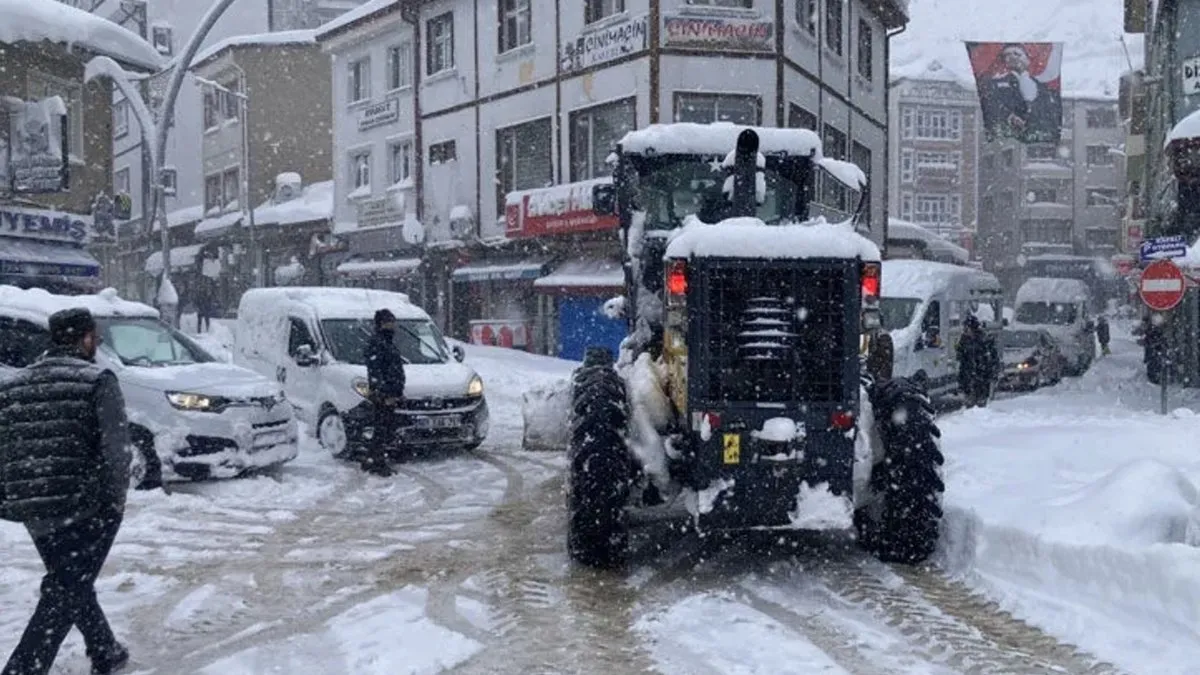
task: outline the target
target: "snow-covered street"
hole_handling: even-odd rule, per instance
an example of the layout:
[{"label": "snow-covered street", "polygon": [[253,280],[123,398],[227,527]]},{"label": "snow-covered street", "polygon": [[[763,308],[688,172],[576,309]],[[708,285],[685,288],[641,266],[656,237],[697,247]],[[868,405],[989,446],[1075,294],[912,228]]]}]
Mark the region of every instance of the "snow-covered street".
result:
[{"label": "snow-covered street", "polygon": [[[566,561],[561,456],[521,451],[520,392],[570,373],[572,363],[496,349],[469,347],[468,360],[486,379],[494,426],[488,442],[476,453],[423,456],[401,466],[395,478],[375,478],[328,458],[310,438],[298,459],[271,476],[175,486],[173,494],[134,492],[123,528],[98,588],[119,635],[129,641],[139,673],[261,674],[478,673],[1178,673],[1195,672],[1200,563],[1195,522],[1200,462],[1191,444],[1200,429],[1193,398],[1177,399],[1175,415],[1156,415],[1157,395],[1137,374],[1138,356],[1127,334],[1117,332],[1116,356],[1101,360],[1087,376],[1032,395],[943,416],[948,518],[938,565],[913,569],[884,565],[858,551],[847,534],[700,540],[666,523],[636,537],[634,567],[625,575],[581,570]],[[0,533],[6,564],[0,575],[0,653],[11,649],[36,600],[41,567],[23,529],[6,523]],[[72,634],[53,672],[87,673],[82,643]]]}]

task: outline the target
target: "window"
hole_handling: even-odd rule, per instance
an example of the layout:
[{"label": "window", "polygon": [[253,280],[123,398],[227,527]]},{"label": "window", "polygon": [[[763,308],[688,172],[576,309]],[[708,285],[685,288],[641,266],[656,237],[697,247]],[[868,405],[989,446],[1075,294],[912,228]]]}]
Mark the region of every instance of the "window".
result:
[{"label": "window", "polygon": [[585,9],[585,23],[589,24],[600,20],[612,15],[625,12],[625,0],[586,0]]},{"label": "window", "polygon": [[1030,203],[1058,203],[1058,192],[1054,188],[1042,188],[1035,188],[1030,190],[1028,196]]},{"label": "window", "polygon": [[874,48],[873,30],[866,20],[860,19],[858,23],[857,50],[857,73],[869,82],[873,79]]},{"label": "window", "polygon": [[915,109],[911,107],[903,107],[901,111],[902,123],[902,136],[906,139],[911,139],[915,137]]},{"label": "window", "polygon": [[675,118],[677,122],[710,123],[720,121],[731,122],[735,124],[755,126],[761,124],[761,104],[759,96],[749,95],[734,95],[677,93],[675,99]]},{"label": "window", "polygon": [[412,68],[411,60],[412,46],[410,42],[405,41],[388,49],[387,72],[389,90],[399,89],[410,85]]},{"label": "window", "polygon": [[817,115],[795,104],[789,104],[788,127],[801,129],[816,130],[818,123]]},{"label": "window", "polygon": [[816,36],[816,32],[818,16],[818,0],[796,0],[796,14],[795,19],[800,28],[810,35]]},{"label": "window", "polygon": [[120,100],[112,104],[113,122],[113,136],[116,140],[127,135],[129,131],[129,102],[126,100]]},{"label": "window", "polygon": [[611,175],[611,169],[606,160],[624,134],[636,128],[636,112],[635,99],[630,98],[618,102],[597,106],[574,112],[570,116],[570,178],[571,182]]},{"label": "window", "polygon": [[753,8],[753,0],[687,0],[687,4],[695,6],[730,7],[737,8]]},{"label": "window", "polygon": [[28,91],[31,99],[39,100],[54,96],[60,96],[67,108],[67,116],[68,136],[66,140],[68,152],[72,161],[81,162],[85,160],[84,143],[84,120],[83,89],[79,83],[36,72],[30,71],[28,78]]},{"label": "window", "polygon": [[915,179],[915,153],[913,149],[906,148],[901,150],[901,183],[912,183]]},{"label": "window", "polygon": [[913,195],[906,192],[901,194],[901,220],[912,221],[913,217]]},{"label": "window", "polygon": [[360,59],[350,63],[348,67],[348,102],[355,103],[369,99],[371,95],[370,88],[370,59]]},{"label": "window", "polygon": [[499,40],[499,53],[503,53],[524,45],[531,43],[531,0],[499,0],[500,21],[498,34]]},{"label": "window", "polygon": [[431,19],[427,22],[427,34],[428,38],[427,53],[427,75],[431,75],[454,68],[454,47],[453,12],[448,12]]},{"label": "window", "polygon": [[997,198],[997,203],[999,211],[1011,211],[1015,206],[1015,200],[1013,192],[1010,190],[1003,190]]},{"label": "window", "polygon": [[1049,220],[1037,219],[1022,222],[1021,229],[1024,243],[1040,243],[1067,244],[1071,243],[1071,221],[1065,220]]},{"label": "window", "polygon": [[496,130],[497,213],[503,213],[506,195],[511,191],[544,187],[553,183],[553,162],[552,153],[553,131],[550,117],[515,126]]},{"label": "window", "polygon": [[391,184],[395,185],[410,178],[412,165],[413,147],[411,140],[393,143],[389,149],[389,164]]},{"label": "window", "polygon": [[1112,207],[1120,205],[1119,194],[1116,189],[1104,188],[1087,188],[1087,206],[1099,206]]},{"label": "window", "polygon": [[126,194],[130,194],[131,188],[131,171],[129,167],[118,169],[114,174],[114,178],[113,191],[114,195]]},{"label": "window", "polygon": [[239,204],[239,196],[240,190],[239,171],[236,167],[225,171],[222,176],[223,208],[232,210],[238,208]]},{"label": "window", "polygon": [[302,320],[293,317],[289,317],[289,330],[288,355],[294,358],[299,354],[299,348],[303,346],[307,346],[315,352],[316,345],[308,328]]},{"label": "window", "polygon": [[1114,128],[1118,126],[1117,110],[1110,108],[1093,108],[1086,111],[1087,128]]},{"label": "window", "polygon": [[1110,166],[1114,164],[1114,159],[1108,145],[1097,145],[1095,146],[1087,146],[1086,150],[1087,164],[1090,166]]},{"label": "window", "polygon": [[1057,159],[1057,147],[1051,144],[1031,144],[1026,146],[1026,158],[1033,161],[1040,161],[1053,160]]},{"label": "window", "polygon": [[[960,140],[962,120],[960,111],[956,110],[917,108],[914,113],[915,138],[926,140]],[[906,119],[903,124],[908,125],[909,123]]]},{"label": "window", "polygon": [[206,214],[214,214],[219,213],[223,205],[222,185],[220,173],[205,177],[205,204]]},{"label": "window", "polygon": [[173,36],[171,27],[159,25],[160,26],[152,26],[152,43],[155,49],[162,55],[169,56],[173,55]]},{"label": "window", "polygon": [[1013,149],[1010,148],[1003,151],[1002,156],[1002,163],[1004,167],[1009,168],[1013,167],[1015,164],[1015,157]]},{"label": "window", "polygon": [[843,55],[844,8],[844,0],[826,0],[825,9],[825,43],[828,48],[838,55]]},{"label": "window", "polygon": [[442,164],[457,160],[456,149],[456,143],[453,139],[429,145],[429,161],[431,165]]},{"label": "window", "polygon": [[[847,211],[847,189],[841,182],[834,179],[830,176],[821,175],[821,203],[829,207],[842,211]],[[840,160],[846,159],[847,135],[829,124],[824,124],[822,138],[824,156]]]},{"label": "window", "polygon": [[222,114],[226,120],[236,121],[240,119],[240,99],[236,96],[240,91],[240,81],[237,79],[233,79],[221,84],[228,91],[218,91],[219,96],[221,103]]},{"label": "window", "polygon": [[961,199],[956,195],[918,194],[915,198],[914,220],[918,223],[943,224],[956,222],[960,219]]},{"label": "window", "polygon": [[365,190],[369,190],[371,186],[371,157],[370,152],[365,150],[352,153],[350,159],[350,182],[354,187],[356,192],[361,189]]},{"label": "window", "polygon": [[[869,147],[856,141],[852,143],[851,149],[850,160],[862,170],[866,176],[868,187],[870,184],[872,169],[872,153]],[[871,222],[871,210],[868,205],[862,216],[862,223],[869,225]],[[854,192],[857,196],[856,199],[861,199],[862,192]],[[856,203],[850,206],[857,209],[858,204]]]}]

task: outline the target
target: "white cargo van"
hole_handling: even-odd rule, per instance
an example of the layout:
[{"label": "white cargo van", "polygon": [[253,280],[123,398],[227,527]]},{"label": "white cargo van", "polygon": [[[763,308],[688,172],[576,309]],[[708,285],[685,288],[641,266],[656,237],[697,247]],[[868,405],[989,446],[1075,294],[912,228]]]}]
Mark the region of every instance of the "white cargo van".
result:
[{"label": "white cargo van", "polygon": [[1077,376],[1087,371],[1097,355],[1094,323],[1089,310],[1091,294],[1088,287],[1082,280],[1038,277],[1029,279],[1017,290],[1013,328],[1040,328],[1046,330],[1058,343],[1067,361],[1067,374]]},{"label": "white cargo van", "polygon": [[[159,311],[146,305],[120,299],[112,288],[95,295],[61,296],[42,290],[0,286],[0,364],[12,370],[29,364],[49,348],[48,319],[57,310],[86,307],[96,319],[103,342],[96,354],[96,364],[115,372],[125,398],[131,438],[137,450],[135,465],[149,481],[231,477],[253,470],[278,466],[297,457],[297,421],[278,384],[240,366],[218,361],[187,336],[159,321]],[[0,366],[0,378],[7,369]]]},{"label": "white cargo van", "polygon": [[970,312],[982,321],[984,329],[997,335],[1002,327],[1003,291],[998,279],[993,275],[973,268],[931,261],[911,260],[885,260],[882,265],[881,294],[880,302],[882,326],[892,336],[894,344],[894,375],[923,380],[929,393],[936,396],[954,393],[958,386],[958,366],[956,346],[962,333],[964,319]]},{"label": "white cargo van", "polygon": [[373,433],[364,350],[374,331],[373,316],[378,309],[389,309],[397,318],[396,342],[405,359],[406,390],[398,424],[403,447],[436,446],[475,448],[486,438],[489,422],[481,377],[462,362],[466,356],[461,347],[450,348],[427,313],[409,301],[408,295],[368,289],[295,287],[250,290],[241,297],[235,328],[234,361],[281,383],[298,416],[310,426],[322,446],[337,456],[368,441]]}]

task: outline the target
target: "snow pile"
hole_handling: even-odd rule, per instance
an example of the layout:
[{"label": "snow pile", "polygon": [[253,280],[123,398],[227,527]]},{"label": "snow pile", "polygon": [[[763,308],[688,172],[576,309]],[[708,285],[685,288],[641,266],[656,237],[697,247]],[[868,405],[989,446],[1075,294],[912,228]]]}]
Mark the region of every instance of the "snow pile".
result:
[{"label": "snow pile", "polygon": [[1090,296],[1087,285],[1083,281],[1072,279],[1035,277],[1027,280],[1018,290],[1016,297],[1016,304],[1031,303],[1060,303],[1087,302]]},{"label": "snow pile", "polygon": [[555,381],[531,387],[522,396],[521,408],[523,424],[522,447],[527,450],[536,451],[565,451],[569,445],[572,392],[572,384],[570,378],[563,378]]},{"label": "snow pile", "polygon": [[797,439],[803,439],[806,434],[804,424],[789,418],[778,417],[769,419],[764,422],[761,430],[752,431],[751,436],[758,440],[775,443],[789,443]]},{"label": "snow pile", "polygon": [[700,516],[712,512],[718,499],[724,492],[733,490],[736,484],[734,479],[726,479],[722,478],[714,480],[704,489],[697,491],[684,489],[684,500],[687,511],[693,518],[698,520]]},{"label": "snow pile", "polygon": [[156,300],[159,307],[172,306],[177,306],[179,302],[179,295],[169,275],[165,275],[162,279],[156,296]]},{"label": "snow pile", "polygon": [[710,124],[682,123],[664,124],[653,124],[639,130],[628,132],[618,143],[624,152],[643,154],[650,152],[657,154],[698,154],[725,157],[737,144],[737,137],[744,129],[753,129],[759,136],[759,152],[769,154],[782,152],[793,155],[815,155],[819,159],[822,155],[822,147],[820,139],[814,131],[802,129],[747,127],[726,122],[718,122]]},{"label": "snow pile", "polygon": [[121,299],[114,288],[107,288],[94,295],[54,295],[43,289],[24,289],[0,284],[0,305],[7,315],[16,315],[42,325],[46,325],[46,321],[50,315],[58,311],[82,307],[88,309],[94,316],[101,317],[121,316],[155,318],[159,318],[159,312],[154,308],[144,304]]},{"label": "snow pile", "polygon": [[807,482],[801,483],[796,502],[796,510],[788,513],[790,524],[796,530],[845,530],[853,527],[853,506],[847,496],[835,495],[829,488],[828,483],[821,483],[812,487]]},{"label": "snow pile", "polygon": [[332,219],[334,208],[334,181],[323,181],[306,186],[299,198],[276,204],[268,203],[256,208],[254,213],[256,225],[285,225],[326,220]]},{"label": "snow pile", "polygon": [[868,261],[879,261],[881,257],[878,247],[868,239],[857,234],[851,225],[843,223],[828,223],[822,218],[807,223],[771,226],[756,218],[731,218],[714,225],[704,223],[693,215],[686,218],[683,227],[673,232],[666,251],[666,258],[684,259],[695,257],[713,257],[779,259],[822,258],[860,259]]},{"label": "snow pile", "polygon": [[259,47],[316,44],[315,31],[311,30],[292,30],[267,33],[234,36],[223,39],[202,50],[193,58],[191,67],[195,68],[224,51],[234,47]]},{"label": "snow pile", "polygon": [[1164,146],[1169,144],[1173,141],[1180,140],[1195,140],[1200,139],[1200,109],[1188,115],[1174,126],[1166,138]]},{"label": "snow pile", "polygon": [[669,472],[667,465],[667,447],[662,434],[672,421],[672,405],[666,394],[665,382],[667,378],[665,363],[653,361],[648,353],[641,353],[631,365],[624,368],[622,375],[626,383],[630,414],[629,437],[629,446],[642,468],[663,494],[671,493]]},{"label": "snow pile", "polygon": [[99,55],[109,56],[123,63],[149,71],[158,71],[164,60],[151,45],[136,34],[113,22],[96,15],[54,0],[0,0],[0,43],[35,42],[46,41],[80,47]]},{"label": "snow pile", "polygon": [[864,171],[854,163],[827,157],[823,157],[817,161],[817,165],[826,170],[841,183],[855,190],[861,190],[867,186],[868,182]]}]

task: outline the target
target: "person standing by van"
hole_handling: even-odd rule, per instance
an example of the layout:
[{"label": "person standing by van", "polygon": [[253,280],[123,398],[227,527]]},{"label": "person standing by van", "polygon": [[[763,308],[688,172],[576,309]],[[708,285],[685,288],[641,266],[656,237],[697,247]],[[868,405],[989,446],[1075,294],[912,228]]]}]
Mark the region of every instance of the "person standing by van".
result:
[{"label": "person standing by van", "polygon": [[387,461],[389,446],[394,443],[399,415],[397,411],[403,401],[406,381],[403,356],[395,344],[396,318],[390,310],[380,309],[374,315],[375,332],[366,348],[366,363],[373,414],[374,435],[362,462],[362,468],[371,473],[386,477],[394,474]]},{"label": "person standing by van", "polygon": [[958,377],[960,389],[964,396],[968,407],[978,406],[985,407],[991,395],[992,385],[998,375],[999,363],[998,349],[994,341],[985,333],[978,318],[972,314],[967,314],[963,324],[964,329],[957,348],[957,355],[959,363]]},{"label": "person standing by van", "polygon": [[94,319],[86,308],[62,310],[48,317],[52,346],[40,359],[0,385],[0,517],[24,524],[46,569],[36,610],[2,673],[6,675],[44,675],[49,672],[65,637],[74,625],[82,633],[94,675],[116,673],[128,663],[129,653],[117,640],[98,601],[94,585],[122,523],[129,480],[128,432],[124,401],[116,376],[93,362],[100,341]]},{"label": "person standing by van", "polygon": [[1101,348],[1102,355],[1107,356],[1111,355],[1111,351],[1109,346],[1110,340],[1110,327],[1106,318],[1101,315],[1096,319],[1096,335]]}]

